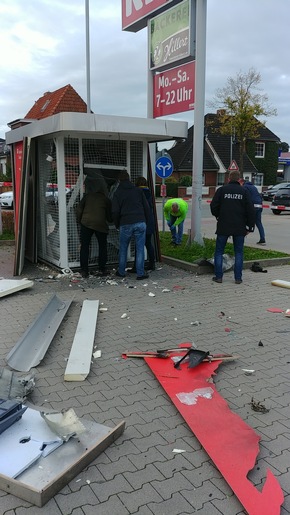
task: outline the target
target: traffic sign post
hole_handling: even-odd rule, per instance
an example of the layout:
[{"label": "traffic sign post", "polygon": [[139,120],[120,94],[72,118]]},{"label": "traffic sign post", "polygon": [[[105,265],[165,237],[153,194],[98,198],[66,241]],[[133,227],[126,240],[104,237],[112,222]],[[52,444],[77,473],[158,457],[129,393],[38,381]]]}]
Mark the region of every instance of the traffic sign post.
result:
[{"label": "traffic sign post", "polygon": [[162,179],[161,189],[162,203],[162,210],[163,214],[162,221],[163,219],[162,228],[163,232],[165,232],[164,208],[164,199],[166,195],[166,190],[165,179],[172,175],[173,169],[173,163],[170,157],[168,156],[161,156],[156,160],[155,167],[155,171],[158,176]]},{"label": "traffic sign post", "polygon": [[155,171],[158,176],[162,179],[165,179],[172,175],[173,169],[173,163],[170,157],[168,156],[161,156],[156,160],[155,167]]}]

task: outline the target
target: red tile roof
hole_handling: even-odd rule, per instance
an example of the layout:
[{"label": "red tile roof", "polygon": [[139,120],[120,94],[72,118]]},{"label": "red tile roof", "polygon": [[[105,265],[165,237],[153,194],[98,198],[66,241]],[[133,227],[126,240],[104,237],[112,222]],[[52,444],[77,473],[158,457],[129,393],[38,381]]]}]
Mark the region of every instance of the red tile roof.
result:
[{"label": "red tile roof", "polygon": [[47,92],[35,102],[34,106],[27,113],[24,118],[35,119],[39,120],[62,112],[78,112],[87,113],[87,105],[70,84],[69,84],[53,92]]}]

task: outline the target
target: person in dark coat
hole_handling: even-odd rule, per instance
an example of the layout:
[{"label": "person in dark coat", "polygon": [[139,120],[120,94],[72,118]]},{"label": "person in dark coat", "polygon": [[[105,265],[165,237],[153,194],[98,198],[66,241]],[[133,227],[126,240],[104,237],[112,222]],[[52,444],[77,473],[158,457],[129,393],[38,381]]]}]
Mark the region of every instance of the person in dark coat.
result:
[{"label": "person in dark coat", "polygon": [[91,239],[94,233],[97,239],[99,250],[98,262],[100,275],[107,275],[108,271],[106,270],[107,258],[107,237],[109,230],[109,226],[108,222],[112,222],[111,202],[107,196],[107,191],[105,181],[100,179],[92,181],[86,179],[85,183],[87,192],[83,197],[76,209],[76,214],[77,222],[80,223],[80,241],[81,245],[80,252],[80,259],[81,273],[84,278],[89,277],[89,250]]},{"label": "person in dark coat", "polygon": [[119,260],[119,266],[116,275],[120,277],[125,277],[126,273],[127,255],[129,243],[133,237],[135,241],[136,257],[136,265],[137,279],[140,280],[150,277],[144,271],[144,248],[146,236],[146,225],[150,216],[150,211],[148,203],[141,189],[132,184],[130,180],[129,175],[126,171],[121,171],[118,178],[120,183],[114,194],[112,201],[112,210],[113,220],[116,227],[120,231]]},{"label": "person in dark coat", "polygon": [[249,191],[255,210],[255,224],[259,232],[260,239],[256,244],[262,245],[266,245],[265,237],[265,233],[262,221],[263,202],[262,197],[257,188],[253,183],[247,180],[241,179],[240,184]]},{"label": "person in dark coat", "polygon": [[[155,231],[155,227],[154,216],[152,195],[148,186],[147,181],[144,177],[140,176],[135,180],[135,185],[142,190],[148,203],[150,211],[150,215],[146,225],[146,230],[145,247],[147,251],[148,262],[147,271],[155,271],[155,254],[154,247],[152,243],[152,236]],[[134,264],[132,268],[127,271],[131,273],[136,272],[136,251],[135,256]]]},{"label": "person in dark coat", "polygon": [[234,275],[236,284],[242,284],[243,257],[244,239],[247,234],[254,231],[255,223],[255,210],[249,193],[239,182],[239,172],[235,171],[231,171],[229,175],[229,180],[228,184],[221,187],[216,191],[210,205],[212,215],[216,217],[217,221],[216,238],[216,246],[214,258],[214,263],[215,275],[212,280],[218,283],[222,283],[223,273],[223,257],[225,246],[229,236],[232,236],[235,256]]}]

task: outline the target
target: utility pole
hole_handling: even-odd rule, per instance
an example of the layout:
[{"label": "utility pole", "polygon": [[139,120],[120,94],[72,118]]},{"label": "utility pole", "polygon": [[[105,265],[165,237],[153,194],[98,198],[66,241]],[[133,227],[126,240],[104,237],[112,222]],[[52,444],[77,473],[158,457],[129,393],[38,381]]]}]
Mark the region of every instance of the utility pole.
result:
[{"label": "utility pole", "polygon": [[206,42],[206,24],[207,0],[196,0],[196,63],[195,86],[194,132],[193,141],[193,157],[192,161],[193,165],[192,176],[192,199],[191,222],[191,231],[189,237],[189,243],[195,242],[201,245],[205,245],[201,233],[201,212],[202,190],[203,160],[204,138],[204,116],[205,94],[205,76]]}]

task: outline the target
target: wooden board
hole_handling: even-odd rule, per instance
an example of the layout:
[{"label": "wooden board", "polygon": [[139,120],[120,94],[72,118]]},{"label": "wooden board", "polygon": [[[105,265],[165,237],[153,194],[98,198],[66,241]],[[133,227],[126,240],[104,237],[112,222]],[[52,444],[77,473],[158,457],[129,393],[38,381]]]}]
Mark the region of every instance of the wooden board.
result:
[{"label": "wooden board", "polygon": [[90,370],[95,334],[99,304],[99,300],[84,300],[78,324],[72,346],[64,376],[64,381],[84,381],[88,375]]}]

